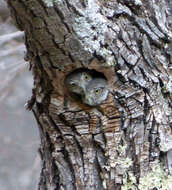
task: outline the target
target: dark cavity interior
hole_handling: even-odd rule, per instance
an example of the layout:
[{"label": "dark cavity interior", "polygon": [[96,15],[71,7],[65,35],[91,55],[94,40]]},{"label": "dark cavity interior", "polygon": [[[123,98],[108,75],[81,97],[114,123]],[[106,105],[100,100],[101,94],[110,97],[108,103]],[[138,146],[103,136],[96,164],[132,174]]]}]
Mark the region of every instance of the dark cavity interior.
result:
[{"label": "dark cavity interior", "polygon": [[90,74],[91,74],[93,78],[103,78],[107,80],[107,79],[103,73],[97,71],[92,69],[92,70],[85,68],[80,68],[78,69],[77,69],[73,71],[66,76],[68,76],[74,73],[82,72],[86,71],[84,72],[90,72]]}]

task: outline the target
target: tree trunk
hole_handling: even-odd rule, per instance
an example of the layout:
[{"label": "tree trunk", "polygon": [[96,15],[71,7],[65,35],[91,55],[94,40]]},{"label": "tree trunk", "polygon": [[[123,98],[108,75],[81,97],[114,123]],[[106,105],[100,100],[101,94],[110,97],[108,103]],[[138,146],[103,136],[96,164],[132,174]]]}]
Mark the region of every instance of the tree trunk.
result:
[{"label": "tree trunk", "polygon": [[[30,66],[33,72],[34,82],[33,95],[27,106],[32,110],[37,120],[41,138],[40,153],[42,161],[42,168],[38,190],[101,190],[105,189],[112,190],[123,190],[138,189],[142,190],[161,189],[171,189],[172,185],[172,157],[172,134],[171,130],[172,114],[172,77],[171,73],[172,65],[172,3],[168,0],[149,0],[145,1],[137,0],[65,0],[8,0],[9,7],[18,27],[25,32],[25,42],[27,49],[26,59],[30,60]],[[98,106],[86,106],[80,99],[76,99],[66,88],[64,81],[67,75],[77,69],[90,70],[102,75],[107,79],[110,93],[107,101]]]}]

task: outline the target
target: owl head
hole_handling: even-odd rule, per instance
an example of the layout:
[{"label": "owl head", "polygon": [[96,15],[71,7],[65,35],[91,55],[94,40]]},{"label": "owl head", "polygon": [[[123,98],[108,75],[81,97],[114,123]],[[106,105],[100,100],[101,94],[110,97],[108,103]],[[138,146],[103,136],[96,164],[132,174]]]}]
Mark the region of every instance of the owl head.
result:
[{"label": "owl head", "polygon": [[65,81],[65,84],[68,90],[71,92],[75,93],[79,95],[83,95],[86,87],[88,84],[92,79],[92,77],[91,72],[87,71],[76,71],[68,75]]},{"label": "owl head", "polygon": [[87,104],[91,106],[95,106],[100,104],[107,99],[109,91],[108,89],[108,85],[106,79],[102,78],[94,78],[96,79],[92,79],[87,85],[85,89],[84,94],[82,97],[82,99],[83,103]]}]

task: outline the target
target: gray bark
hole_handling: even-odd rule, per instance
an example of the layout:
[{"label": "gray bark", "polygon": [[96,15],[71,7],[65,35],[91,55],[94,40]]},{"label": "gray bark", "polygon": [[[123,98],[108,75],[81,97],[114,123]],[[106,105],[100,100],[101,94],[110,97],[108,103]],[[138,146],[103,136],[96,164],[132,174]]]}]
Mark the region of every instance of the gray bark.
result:
[{"label": "gray bark", "polygon": [[[30,61],[31,70],[33,71],[34,83],[33,95],[27,106],[32,110],[38,122],[41,141],[40,151],[42,162],[42,168],[38,190],[44,190],[49,189],[54,190],[61,189],[72,190],[77,189],[81,190],[144,189],[162,188],[171,189],[166,185],[172,184],[172,179],[170,175],[172,171],[171,161],[172,136],[171,132],[172,112],[172,83],[171,67],[172,61],[172,3],[168,0],[150,0],[146,1],[136,0],[109,0],[105,1],[97,0],[29,0],[8,0],[9,7],[18,27],[25,32],[25,42],[27,49],[26,59]],[[108,81],[110,91],[114,101],[113,106],[120,116],[120,122],[115,127],[120,127],[119,131],[106,132],[100,129],[108,117],[99,113],[98,107],[89,107],[72,98],[64,85],[64,80],[67,74],[79,68],[91,69],[104,74]],[[90,132],[91,119],[96,121],[96,132]]]}]

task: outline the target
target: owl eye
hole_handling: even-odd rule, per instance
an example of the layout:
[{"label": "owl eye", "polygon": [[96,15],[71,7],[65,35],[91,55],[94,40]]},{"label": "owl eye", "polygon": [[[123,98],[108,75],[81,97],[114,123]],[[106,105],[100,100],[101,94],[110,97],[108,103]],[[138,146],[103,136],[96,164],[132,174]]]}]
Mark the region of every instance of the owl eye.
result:
[{"label": "owl eye", "polygon": [[86,74],[84,74],[84,79],[88,81],[89,80],[91,79],[90,75]]},{"label": "owl eye", "polygon": [[95,89],[94,92],[96,95],[99,94],[100,94],[101,90],[102,89]]},{"label": "owl eye", "polygon": [[71,87],[74,88],[76,87],[76,84],[75,83],[71,83]]}]

